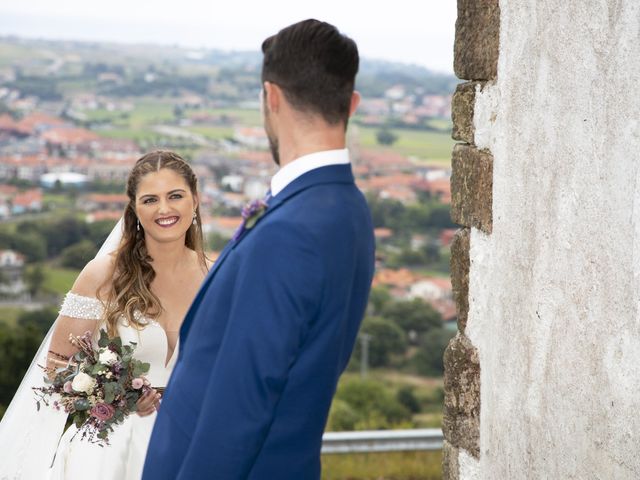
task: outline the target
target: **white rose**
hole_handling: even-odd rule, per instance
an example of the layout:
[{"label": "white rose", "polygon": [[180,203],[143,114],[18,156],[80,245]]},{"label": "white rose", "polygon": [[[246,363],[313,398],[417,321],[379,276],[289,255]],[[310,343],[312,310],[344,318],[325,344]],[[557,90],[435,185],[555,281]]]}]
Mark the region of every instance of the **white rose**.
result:
[{"label": "white rose", "polygon": [[112,351],[108,349],[104,349],[100,352],[98,360],[102,363],[105,364],[113,364],[119,361],[119,358],[117,354]]},{"label": "white rose", "polygon": [[74,391],[79,392],[84,392],[90,394],[93,390],[97,381],[87,374],[83,372],[79,372],[74,378],[72,382],[72,387]]}]

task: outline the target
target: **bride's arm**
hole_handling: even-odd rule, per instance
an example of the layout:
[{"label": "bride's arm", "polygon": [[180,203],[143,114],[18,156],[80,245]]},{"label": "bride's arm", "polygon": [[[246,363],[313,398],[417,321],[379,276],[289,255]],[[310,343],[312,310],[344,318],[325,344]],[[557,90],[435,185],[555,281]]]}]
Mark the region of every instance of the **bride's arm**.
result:
[{"label": "bride's arm", "polygon": [[68,359],[77,352],[77,348],[72,345],[69,340],[70,335],[79,336],[88,331],[93,333],[97,327],[102,316],[102,310],[96,296],[105,292],[97,292],[111,275],[112,269],[112,258],[107,256],[95,259],[88,263],[77,278],[56,321],[47,357],[47,368],[57,368],[64,367],[67,363]]}]

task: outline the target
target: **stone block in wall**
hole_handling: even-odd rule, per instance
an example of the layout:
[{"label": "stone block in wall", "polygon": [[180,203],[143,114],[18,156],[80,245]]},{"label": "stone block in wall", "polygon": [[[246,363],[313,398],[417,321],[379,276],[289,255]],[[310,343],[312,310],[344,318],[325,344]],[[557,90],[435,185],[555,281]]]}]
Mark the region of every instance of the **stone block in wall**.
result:
[{"label": "stone block in wall", "polygon": [[453,124],[452,135],[452,139],[472,144],[474,144],[474,111],[476,88],[478,85],[483,86],[485,82],[467,82],[458,85],[452,99],[452,120]]},{"label": "stone block in wall", "polygon": [[451,195],[452,193],[451,217],[454,222],[467,227],[475,227],[487,233],[492,233],[492,218],[493,158],[490,152],[478,149],[472,146],[464,144],[456,144],[452,156]]},{"label": "stone block in wall", "polygon": [[445,438],[452,446],[464,449],[475,458],[479,458],[479,428],[480,406],[480,369],[478,352],[465,335],[458,333],[450,342],[445,351],[444,358],[445,373],[444,378],[444,385],[445,393],[443,414],[443,433]]},{"label": "stone block in wall", "polygon": [[459,450],[455,447],[445,440],[443,444],[442,476],[443,480],[459,480],[459,467],[458,460]]},{"label": "stone block in wall", "polygon": [[500,15],[499,0],[457,0],[458,14],[456,22],[454,53],[454,71],[459,78],[470,80],[487,80],[494,79],[497,75],[497,65],[499,49]]},{"label": "stone block in wall", "polygon": [[468,301],[469,291],[469,277],[470,259],[469,255],[470,243],[470,229],[465,228],[457,231],[453,239],[451,246],[451,256],[450,265],[453,297],[456,307],[458,327],[461,332],[464,333],[467,321],[469,305]]}]

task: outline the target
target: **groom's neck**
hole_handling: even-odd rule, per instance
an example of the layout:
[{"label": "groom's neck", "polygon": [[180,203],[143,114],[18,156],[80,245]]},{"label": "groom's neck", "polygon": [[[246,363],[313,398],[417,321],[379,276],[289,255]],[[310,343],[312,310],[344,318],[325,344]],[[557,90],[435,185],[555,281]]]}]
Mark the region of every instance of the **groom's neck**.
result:
[{"label": "groom's neck", "polygon": [[323,120],[316,118],[306,119],[302,121],[298,118],[293,118],[289,125],[285,124],[281,129],[282,133],[278,139],[279,143],[280,165],[282,167],[302,156],[317,152],[329,150],[342,149],[346,147],[346,133],[343,124],[333,125],[329,124]]}]

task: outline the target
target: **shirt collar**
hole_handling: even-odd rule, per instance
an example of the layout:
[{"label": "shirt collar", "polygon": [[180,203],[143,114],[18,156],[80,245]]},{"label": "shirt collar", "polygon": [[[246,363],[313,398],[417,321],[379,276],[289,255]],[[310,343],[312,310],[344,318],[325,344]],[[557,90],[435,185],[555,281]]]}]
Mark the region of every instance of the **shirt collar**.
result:
[{"label": "shirt collar", "polygon": [[272,177],[271,184],[271,195],[275,196],[294,180],[306,173],[317,168],[333,165],[349,164],[350,162],[348,149],[329,150],[311,153],[298,158],[284,166]]}]

